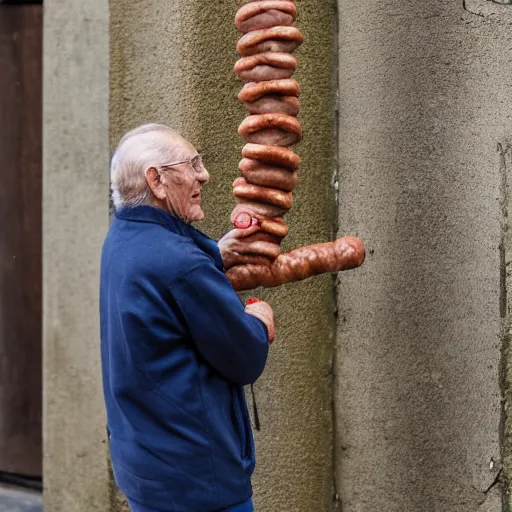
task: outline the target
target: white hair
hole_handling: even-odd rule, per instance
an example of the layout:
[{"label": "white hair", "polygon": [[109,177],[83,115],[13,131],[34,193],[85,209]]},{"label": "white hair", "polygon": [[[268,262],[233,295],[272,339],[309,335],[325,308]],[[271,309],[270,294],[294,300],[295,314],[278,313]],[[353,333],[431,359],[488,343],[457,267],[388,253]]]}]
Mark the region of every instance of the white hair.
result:
[{"label": "white hair", "polygon": [[126,133],[120,141],[111,159],[110,172],[112,199],[115,208],[130,207],[151,203],[151,191],[146,180],[146,172],[149,167],[163,165],[174,160],[175,147],[170,142],[170,138],[176,138],[180,137],[176,131],[164,125],[158,124],[145,124]]}]

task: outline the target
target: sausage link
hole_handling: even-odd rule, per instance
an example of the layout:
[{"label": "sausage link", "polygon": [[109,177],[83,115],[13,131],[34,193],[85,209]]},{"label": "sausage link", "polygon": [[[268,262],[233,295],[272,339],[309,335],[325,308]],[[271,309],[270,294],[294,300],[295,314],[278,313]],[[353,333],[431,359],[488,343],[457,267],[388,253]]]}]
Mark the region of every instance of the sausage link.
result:
[{"label": "sausage link", "polygon": [[295,71],[297,67],[297,59],[292,55],[287,53],[271,52],[266,52],[255,55],[240,58],[233,67],[236,74],[253,69],[258,66],[263,65],[271,66],[271,67],[283,69],[291,69]]},{"label": "sausage link", "polygon": [[289,26],[293,24],[297,16],[297,9],[294,3],[284,0],[264,0],[247,4],[240,8],[236,14],[235,23],[238,30],[242,32],[247,32],[255,30],[269,28],[276,25],[285,26]]},{"label": "sausage link", "polygon": [[259,221],[261,226],[261,230],[266,233],[273,234],[281,239],[287,236],[289,228],[285,222],[281,218],[277,217],[278,218],[267,219],[269,218],[260,218]]},{"label": "sausage link", "polygon": [[364,262],[365,256],[364,246],[360,239],[353,237],[344,237],[332,242],[302,247],[281,255],[277,257],[271,266],[253,265],[241,265],[232,267],[226,274],[235,290],[240,291],[252,289],[261,286],[269,288],[292,282],[300,281],[321,273],[342,271],[359,267]]},{"label": "sausage link", "polygon": [[296,97],[288,96],[266,96],[251,103],[246,103],[246,107],[249,113],[252,114],[280,113],[296,117],[299,113],[300,109],[300,102]]},{"label": "sausage link", "polygon": [[245,178],[241,177],[236,179],[233,185],[233,192],[235,197],[269,204],[288,210],[292,207],[293,201],[291,193],[284,192],[280,190],[260,186],[248,183]]},{"label": "sausage link", "polygon": [[294,0],[242,0],[244,5],[238,11],[235,22],[238,29],[245,33],[238,42],[237,49],[241,57],[235,65],[235,72],[245,84],[237,98],[243,102],[250,114],[240,125],[238,132],[246,141],[239,166],[242,176],[233,183],[233,192],[237,203],[230,217],[236,227],[238,218],[241,229],[257,221],[261,229],[255,234],[240,240],[240,245],[229,257],[227,276],[236,290],[241,291],[255,288],[259,286],[270,287],[301,280],[326,272],[335,272],[361,266],[365,257],[364,246],[358,238],[346,237],[332,242],[302,247],[280,255],[280,242],[288,232],[288,227],[282,217],[292,205],[292,193],[297,183],[297,170],[300,164],[300,157],[287,147],[299,141],[302,136],[302,128],[297,118],[300,108],[299,98],[300,92],[299,84],[291,78],[298,65],[292,54],[303,41],[301,32],[292,25],[298,15]]},{"label": "sausage link", "polygon": [[272,205],[264,204],[235,197],[236,205],[231,214],[231,224],[242,213],[246,213],[257,219],[266,218],[273,218],[282,217],[288,210]]},{"label": "sausage link", "polygon": [[275,95],[299,97],[300,93],[300,88],[298,82],[294,79],[288,79],[249,83],[245,84],[238,96],[239,100],[244,103],[251,103],[268,95]]},{"label": "sausage link", "polygon": [[265,165],[256,160],[243,158],[240,162],[239,166],[242,176],[250,183],[261,186],[282,190],[286,192],[292,192],[295,188],[297,184],[298,178],[297,172],[278,167]]},{"label": "sausage link", "polygon": [[266,164],[275,165],[293,170],[298,169],[301,161],[300,157],[293,151],[287,148],[275,146],[268,146],[248,143],[242,148],[242,157],[261,161]]},{"label": "sausage link", "polygon": [[287,53],[271,52],[267,52],[241,58],[236,63],[233,70],[243,82],[257,82],[286,79],[290,78],[295,72],[297,65],[297,61],[293,55]]},{"label": "sausage link", "polygon": [[238,132],[247,142],[271,145],[289,146],[298,142],[302,137],[302,130],[300,122],[294,117],[284,114],[271,113],[267,114],[250,115],[244,119],[239,128]]},{"label": "sausage link", "polygon": [[240,39],[237,45],[237,51],[242,56],[248,56],[268,51],[292,53],[297,47],[301,45],[303,41],[303,37],[300,31],[296,27],[279,26],[271,28],[253,31],[246,34]]}]

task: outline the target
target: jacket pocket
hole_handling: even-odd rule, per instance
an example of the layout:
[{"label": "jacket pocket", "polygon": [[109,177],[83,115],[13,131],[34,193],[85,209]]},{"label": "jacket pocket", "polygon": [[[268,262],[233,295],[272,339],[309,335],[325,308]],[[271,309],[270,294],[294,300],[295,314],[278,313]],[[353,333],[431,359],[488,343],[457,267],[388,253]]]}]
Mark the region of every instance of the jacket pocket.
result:
[{"label": "jacket pocket", "polygon": [[244,389],[240,386],[233,386],[232,390],[233,398],[233,403],[236,421],[236,425],[241,441],[241,455],[244,460],[252,460],[254,456],[254,448],[252,436],[252,429],[245,400]]}]

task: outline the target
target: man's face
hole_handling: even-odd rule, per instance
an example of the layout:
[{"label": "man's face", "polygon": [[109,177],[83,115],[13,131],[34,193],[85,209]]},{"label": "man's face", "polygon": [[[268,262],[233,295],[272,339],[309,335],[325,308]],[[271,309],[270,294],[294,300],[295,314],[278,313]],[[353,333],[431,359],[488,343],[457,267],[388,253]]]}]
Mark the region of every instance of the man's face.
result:
[{"label": "man's face", "polygon": [[209,181],[209,175],[196,149],[187,140],[183,139],[179,141],[176,153],[176,160],[162,167],[161,178],[165,188],[165,203],[169,212],[188,223],[202,220],[204,217],[204,213],[201,207],[201,190],[203,185]]}]

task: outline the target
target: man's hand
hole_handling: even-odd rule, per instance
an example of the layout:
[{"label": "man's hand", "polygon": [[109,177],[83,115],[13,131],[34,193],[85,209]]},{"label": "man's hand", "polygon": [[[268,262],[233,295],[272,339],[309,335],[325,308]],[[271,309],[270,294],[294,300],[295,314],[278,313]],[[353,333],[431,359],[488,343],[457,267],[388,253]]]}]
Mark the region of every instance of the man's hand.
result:
[{"label": "man's hand", "polygon": [[247,214],[242,214],[241,222],[236,223],[236,227],[223,236],[218,242],[218,246],[226,269],[242,264],[262,264],[270,265],[271,261],[280,255],[280,248],[277,244],[266,241],[263,233],[257,234],[260,231],[261,227],[257,219]]},{"label": "man's hand", "polygon": [[261,320],[266,326],[268,331],[269,337],[269,342],[272,343],[275,338],[275,331],[273,310],[269,304],[265,302],[258,299],[249,299],[246,303],[245,308],[245,312]]}]

